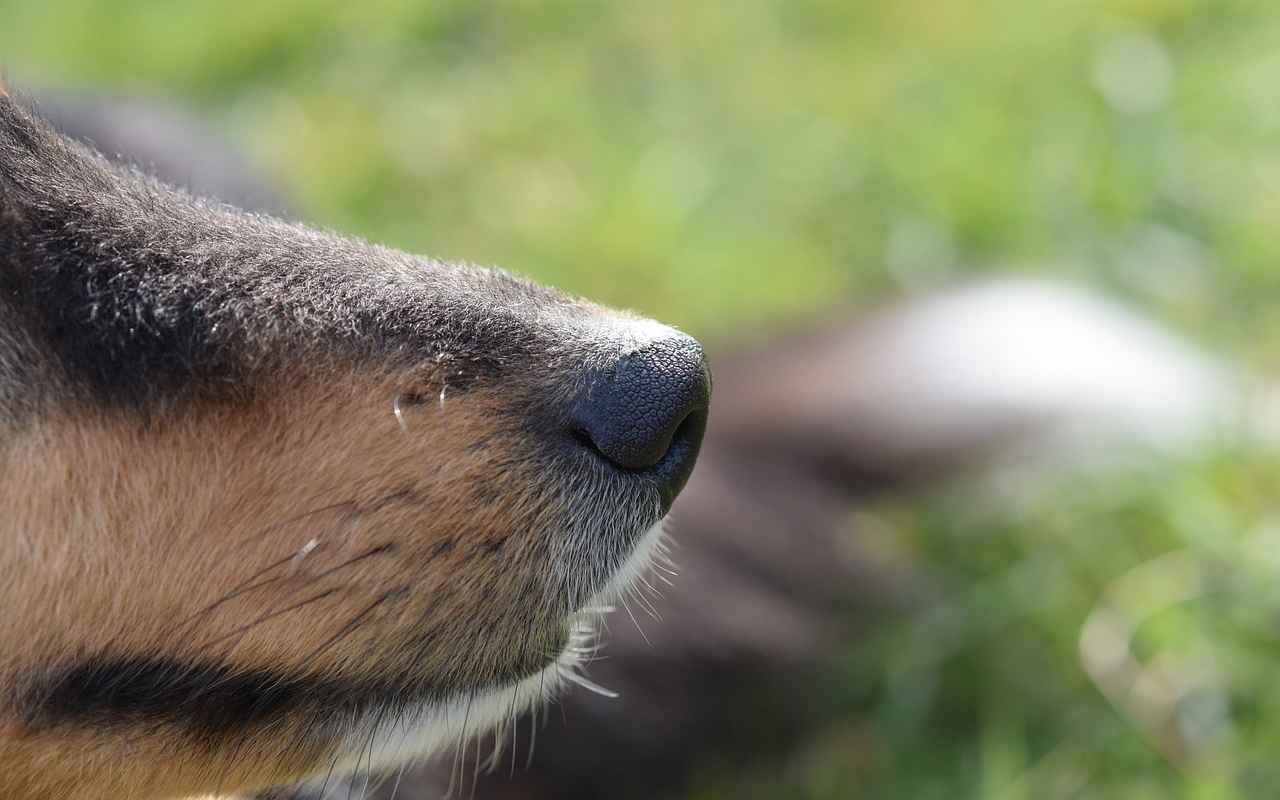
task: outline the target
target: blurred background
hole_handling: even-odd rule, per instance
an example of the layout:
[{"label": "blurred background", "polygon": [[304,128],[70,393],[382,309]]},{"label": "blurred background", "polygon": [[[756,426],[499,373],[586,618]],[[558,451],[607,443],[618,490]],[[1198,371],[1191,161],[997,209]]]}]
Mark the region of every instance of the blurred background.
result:
[{"label": "blurred background", "polygon": [[[15,88],[70,104],[125,97],[186,114],[245,153],[289,216],[438,257],[499,265],[613,305],[632,308],[700,335],[729,364],[786,336],[900,308],[943,288],[996,279],[1062,282],[1154,321],[1196,378],[1145,381],[1142,368],[1090,372],[1086,382],[1123,381],[1137,420],[1188,385],[1214,384],[1187,424],[1120,459],[1035,458],[1072,464],[1028,482],[1026,468],[941,469],[899,491],[862,493],[838,515],[865,572],[910,576],[787,682],[808,697],[804,723],[742,757],[735,746],[693,761],[662,792],[674,798],[1255,798],[1280,792],[1280,471],[1269,380],[1280,368],[1280,122],[1280,5],[1239,0],[742,0],[727,4],[666,0],[645,3],[286,0],[237,4],[204,0],[0,0],[0,63]],[[770,741],[770,719],[755,716],[733,737]],[[752,449],[708,460],[706,470],[753,462]],[[1054,350],[1020,360],[1020,370],[1059,359]],[[1036,332],[1036,314],[1002,336]],[[788,412],[762,399],[753,413]],[[983,363],[983,351],[951,355]]]}]

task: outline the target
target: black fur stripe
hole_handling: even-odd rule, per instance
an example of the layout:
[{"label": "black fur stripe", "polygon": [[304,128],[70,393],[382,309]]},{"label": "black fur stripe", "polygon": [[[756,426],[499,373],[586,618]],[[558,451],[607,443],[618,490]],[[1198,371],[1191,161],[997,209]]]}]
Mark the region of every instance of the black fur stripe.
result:
[{"label": "black fur stripe", "polygon": [[293,713],[306,713],[310,722],[327,720],[386,698],[386,693],[365,686],[337,681],[294,676],[266,670],[233,669],[223,664],[194,664],[164,659],[113,659],[99,657],[81,661],[42,680],[24,704],[28,729],[41,730],[67,725],[130,726],[141,724],[172,724],[208,738],[242,735],[254,727]]}]

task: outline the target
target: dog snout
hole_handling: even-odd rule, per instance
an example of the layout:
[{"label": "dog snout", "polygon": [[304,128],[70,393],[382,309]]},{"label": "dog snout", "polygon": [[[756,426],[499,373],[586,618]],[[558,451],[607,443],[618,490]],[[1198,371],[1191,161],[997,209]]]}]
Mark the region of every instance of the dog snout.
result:
[{"label": "dog snout", "polygon": [[570,429],[581,442],[618,469],[633,472],[658,470],[672,496],[682,487],[692,469],[705,427],[711,387],[708,368],[701,345],[690,337],[667,328],[664,333],[621,356],[585,386],[575,406]]}]

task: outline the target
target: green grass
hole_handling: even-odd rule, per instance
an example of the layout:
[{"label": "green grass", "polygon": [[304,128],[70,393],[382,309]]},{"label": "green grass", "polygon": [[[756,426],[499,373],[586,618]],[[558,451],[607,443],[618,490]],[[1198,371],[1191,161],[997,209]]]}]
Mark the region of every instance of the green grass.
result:
[{"label": "green grass", "polygon": [[[1272,796],[1280,785],[1280,697],[1274,688],[1280,641],[1280,459],[1269,453],[1234,450],[1183,463],[1073,480],[1011,511],[1006,504],[981,503],[966,491],[948,491],[921,505],[885,505],[869,515],[894,533],[897,556],[925,570],[930,589],[910,609],[877,622],[827,677],[828,725],[784,765],[747,773],[709,767],[699,798],[983,798],[1013,800],[1052,798],[1250,798]],[[1106,657],[1127,640],[1131,659],[1128,673]]]},{"label": "green grass", "polygon": [[[166,93],[205,109],[276,172],[308,219],[421,252],[506,266],[616,305],[630,306],[713,338],[748,334],[778,320],[833,313],[893,293],[992,272],[1032,272],[1084,282],[1125,298],[1214,350],[1261,373],[1280,365],[1280,191],[1280,6],[1243,0],[748,0],[719,4],[666,0],[643,3],[376,0],[226,4],[209,0],[0,2],[0,59],[14,80]],[[1094,481],[1082,478],[1013,511],[986,508],[961,491],[912,506],[873,509],[896,533],[895,546],[934,581],[934,595],[871,630],[829,677],[830,722],[785,765],[745,773],[707,764],[695,797],[898,798],[1253,798],[1280,789],[1280,696],[1270,686],[1280,664],[1280,464],[1267,453],[1235,450]],[[1134,650],[1148,671],[1145,705],[1114,704],[1082,667],[1081,633],[1104,603],[1141,617]],[[1166,585],[1191,585],[1201,593],[1153,610]]]}]

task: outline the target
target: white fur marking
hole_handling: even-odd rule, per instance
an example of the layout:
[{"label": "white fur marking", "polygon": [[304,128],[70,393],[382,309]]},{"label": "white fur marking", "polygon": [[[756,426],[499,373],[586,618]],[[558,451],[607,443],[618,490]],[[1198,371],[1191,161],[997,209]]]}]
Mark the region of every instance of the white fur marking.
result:
[{"label": "white fur marking", "polygon": [[515,717],[555,696],[567,681],[610,698],[618,695],[581,676],[581,669],[595,650],[595,629],[590,620],[610,607],[607,602],[626,593],[643,575],[656,554],[661,553],[665,519],[647,530],[606,588],[588,602],[574,620],[569,643],[552,664],[517,683],[453,697],[442,703],[372,712],[355,724],[345,738],[333,771],[337,773],[384,770],[437,753],[447,747],[512,721]]}]

